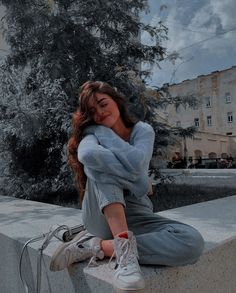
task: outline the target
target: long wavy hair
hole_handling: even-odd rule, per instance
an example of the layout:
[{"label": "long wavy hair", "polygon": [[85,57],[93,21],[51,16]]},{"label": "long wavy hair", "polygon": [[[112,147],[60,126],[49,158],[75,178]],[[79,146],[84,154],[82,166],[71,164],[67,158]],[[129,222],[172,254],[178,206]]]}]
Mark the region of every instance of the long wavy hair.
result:
[{"label": "long wavy hair", "polygon": [[100,93],[109,95],[116,103],[120,112],[121,118],[127,128],[133,127],[136,121],[129,115],[124,96],[120,93],[114,88],[107,83],[99,81],[87,81],[80,87],[79,94],[78,108],[72,115],[72,134],[68,142],[68,163],[74,173],[76,186],[79,190],[79,194],[80,202],[82,202],[84,196],[87,178],[85,174],[83,164],[78,160],[77,151],[79,144],[83,137],[83,132],[86,127],[90,125],[96,124],[93,120],[90,113],[89,108],[89,101],[92,99],[96,99],[96,93]]}]

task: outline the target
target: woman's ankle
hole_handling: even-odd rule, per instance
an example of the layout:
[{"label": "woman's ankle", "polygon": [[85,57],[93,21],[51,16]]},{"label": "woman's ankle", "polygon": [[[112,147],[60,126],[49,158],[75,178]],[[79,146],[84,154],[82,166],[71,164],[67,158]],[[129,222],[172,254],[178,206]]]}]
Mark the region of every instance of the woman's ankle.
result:
[{"label": "woman's ankle", "polygon": [[101,243],[101,248],[104,253],[105,256],[110,257],[113,255],[114,251],[113,244],[113,240],[102,240]]}]

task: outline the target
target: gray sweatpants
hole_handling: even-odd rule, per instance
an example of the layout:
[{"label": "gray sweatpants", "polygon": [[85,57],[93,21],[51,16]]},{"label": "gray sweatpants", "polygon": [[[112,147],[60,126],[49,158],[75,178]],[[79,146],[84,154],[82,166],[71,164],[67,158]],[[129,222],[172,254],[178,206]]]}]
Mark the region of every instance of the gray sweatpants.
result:
[{"label": "gray sweatpants", "polygon": [[138,199],[133,195],[129,193],[124,195],[123,190],[114,185],[97,183],[88,179],[85,196],[82,204],[83,220],[85,226],[88,232],[103,239],[113,239],[112,234],[102,211],[104,207],[112,203],[119,202],[125,206],[125,211],[129,230],[133,232],[136,237],[139,256],[139,262],[142,264],[149,264],[173,266],[177,266],[191,264],[197,261],[203,250],[204,244],[203,238],[197,230],[190,226],[167,218],[162,217],[154,213],[152,203],[146,195]]}]

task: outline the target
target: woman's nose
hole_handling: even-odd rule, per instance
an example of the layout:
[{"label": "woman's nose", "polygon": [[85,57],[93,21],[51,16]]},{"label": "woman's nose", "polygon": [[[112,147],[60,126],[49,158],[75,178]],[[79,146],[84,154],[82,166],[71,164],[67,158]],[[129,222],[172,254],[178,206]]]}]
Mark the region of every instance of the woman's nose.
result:
[{"label": "woman's nose", "polygon": [[100,116],[104,115],[104,110],[102,108],[98,108],[97,110],[97,114]]}]

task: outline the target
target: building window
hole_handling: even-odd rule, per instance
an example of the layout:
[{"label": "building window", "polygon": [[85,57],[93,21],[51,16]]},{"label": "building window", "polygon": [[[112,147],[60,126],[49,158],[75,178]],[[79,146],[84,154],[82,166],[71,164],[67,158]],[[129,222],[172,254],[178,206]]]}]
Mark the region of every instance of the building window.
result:
[{"label": "building window", "polygon": [[176,123],[176,127],[181,127],[181,121],[177,121]]},{"label": "building window", "polygon": [[229,92],[225,93],[225,103],[231,103],[231,96]]},{"label": "building window", "polygon": [[194,125],[195,127],[199,127],[200,123],[199,125],[199,118],[195,118],[194,121]]},{"label": "building window", "polygon": [[211,116],[207,116],[207,126],[212,126],[212,117]]},{"label": "building window", "polygon": [[193,104],[193,108],[194,110],[198,110],[199,108],[199,100],[195,100]]},{"label": "building window", "polygon": [[209,108],[211,107],[211,101],[210,97],[208,97],[205,99],[206,105],[206,107]]},{"label": "building window", "polygon": [[233,116],[232,112],[228,112],[227,115],[227,121],[228,123],[232,123],[233,121]]}]

